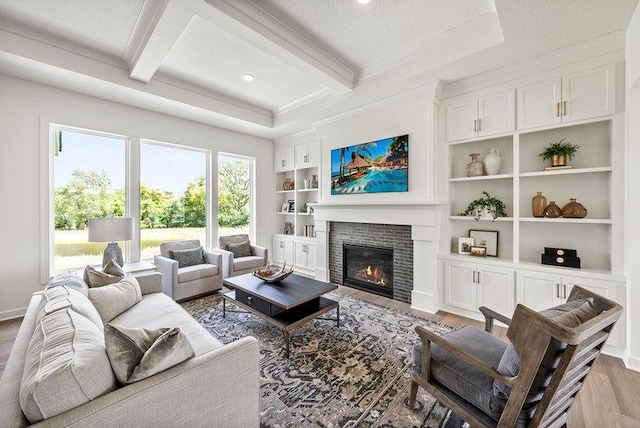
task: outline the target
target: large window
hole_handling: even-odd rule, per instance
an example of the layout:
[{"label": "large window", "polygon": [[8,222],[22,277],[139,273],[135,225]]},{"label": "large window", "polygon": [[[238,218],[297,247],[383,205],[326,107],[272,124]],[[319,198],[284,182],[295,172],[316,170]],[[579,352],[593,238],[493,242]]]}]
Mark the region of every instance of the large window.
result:
[{"label": "large window", "polygon": [[247,234],[253,239],[254,224],[253,219],[253,189],[254,163],[252,158],[229,154],[218,154],[218,235],[222,236],[242,233]]},{"label": "large window", "polygon": [[149,142],[142,142],[140,150],[140,205],[141,259],[152,259],[155,254],[159,254],[159,245],[163,242],[198,238],[203,246],[207,247],[207,189],[208,153],[203,151]]},{"label": "large window", "polygon": [[[105,243],[88,242],[87,222],[88,218],[96,217],[125,216],[125,166],[127,139],[122,137],[55,126],[52,128],[54,181],[53,185],[54,223],[54,246],[53,269],[57,271],[74,268],[90,264],[101,263]],[[121,248],[126,248],[120,243]]]}]

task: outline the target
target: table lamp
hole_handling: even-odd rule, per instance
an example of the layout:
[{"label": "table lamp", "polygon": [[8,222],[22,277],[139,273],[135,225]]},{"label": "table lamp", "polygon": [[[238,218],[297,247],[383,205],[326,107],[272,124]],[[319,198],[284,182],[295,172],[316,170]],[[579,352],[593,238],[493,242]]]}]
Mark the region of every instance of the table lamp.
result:
[{"label": "table lamp", "polygon": [[123,266],[123,259],[122,252],[117,242],[131,240],[133,237],[133,218],[129,217],[112,217],[108,218],[92,218],[88,220],[88,238],[89,242],[109,242],[104,252],[102,264],[103,268],[113,258],[121,266]]}]

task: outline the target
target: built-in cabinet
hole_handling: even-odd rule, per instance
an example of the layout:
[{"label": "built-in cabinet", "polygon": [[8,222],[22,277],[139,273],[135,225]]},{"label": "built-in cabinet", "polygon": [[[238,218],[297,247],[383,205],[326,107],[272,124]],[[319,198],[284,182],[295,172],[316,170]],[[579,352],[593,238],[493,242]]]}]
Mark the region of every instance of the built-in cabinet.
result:
[{"label": "built-in cabinet", "polygon": [[294,267],[300,269],[304,269],[311,272],[315,271],[317,260],[316,244],[314,240],[307,240],[297,239],[294,243]]},{"label": "built-in cabinet", "polygon": [[293,147],[289,147],[284,149],[276,150],[274,154],[274,172],[290,170],[294,169],[295,152]]},{"label": "built-in cabinet", "polygon": [[538,82],[518,88],[518,129],[528,129],[543,126],[563,123],[590,118],[609,115],[615,113],[615,67],[611,65],[590,70],[582,71],[561,77]]},{"label": "built-in cabinet", "polygon": [[447,114],[447,141],[457,141],[509,132],[515,130],[515,109],[514,90],[507,92],[483,97],[449,106],[446,110]]},{"label": "built-in cabinet", "polygon": [[318,166],[320,157],[320,145],[317,143],[310,143],[297,146],[296,145],[294,149],[295,153],[295,168],[306,168],[312,166]]}]

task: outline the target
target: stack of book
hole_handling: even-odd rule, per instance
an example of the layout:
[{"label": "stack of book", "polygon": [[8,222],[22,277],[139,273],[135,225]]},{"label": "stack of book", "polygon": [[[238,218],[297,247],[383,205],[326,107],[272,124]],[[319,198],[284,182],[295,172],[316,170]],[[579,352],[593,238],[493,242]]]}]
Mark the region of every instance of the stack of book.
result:
[{"label": "stack of book", "polygon": [[315,226],[313,225],[306,225],[305,227],[304,225],[304,230],[303,232],[305,237],[315,237]]}]

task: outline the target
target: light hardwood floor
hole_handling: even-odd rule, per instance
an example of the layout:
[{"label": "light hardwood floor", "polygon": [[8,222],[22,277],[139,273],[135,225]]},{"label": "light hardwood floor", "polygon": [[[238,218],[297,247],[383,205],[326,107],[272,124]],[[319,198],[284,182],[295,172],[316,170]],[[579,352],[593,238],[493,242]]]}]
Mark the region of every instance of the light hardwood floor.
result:
[{"label": "light hardwood floor", "polygon": [[[611,427],[640,428],[640,373],[625,369],[624,365],[621,360],[601,354],[593,365],[593,369],[578,396],[578,400],[573,407],[568,427],[575,428],[596,428]],[[391,308],[403,311],[455,327],[472,324],[482,327],[484,323],[445,312],[439,312],[435,315],[413,309],[408,304],[345,287],[339,286],[339,291],[357,298]],[[2,375],[21,322],[20,320],[0,322],[0,378]],[[500,337],[506,340],[506,329],[497,327],[495,333]]]}]

